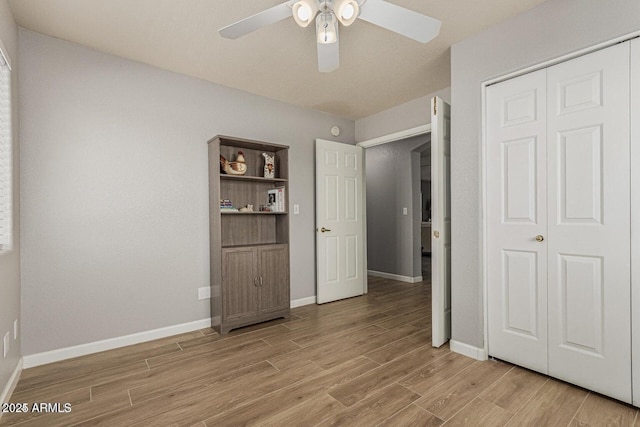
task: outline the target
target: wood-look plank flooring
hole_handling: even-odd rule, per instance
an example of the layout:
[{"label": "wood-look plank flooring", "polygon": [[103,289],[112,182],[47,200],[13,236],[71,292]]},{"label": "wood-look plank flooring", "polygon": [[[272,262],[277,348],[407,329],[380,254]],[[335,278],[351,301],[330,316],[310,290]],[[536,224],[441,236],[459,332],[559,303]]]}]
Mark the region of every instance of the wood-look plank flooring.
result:
[{"label": "wood-look plank flooring", "polygon": [[0,420],[0,426],[217,426],[516,426],[634,426],[638,413],[635,408],[513,365],[497,361],[480,362],[452,352],[446,347],[432,348],[430,338],[430,286],[428,282],[411,284],[370,277],[368,295],[319,306],[313,305],[293,309],[291,318],[240,329],[223,336],[208,329],[25,370],[12,397],[11,402],[71,403],[70,413],[43,413],[5,414]]}]

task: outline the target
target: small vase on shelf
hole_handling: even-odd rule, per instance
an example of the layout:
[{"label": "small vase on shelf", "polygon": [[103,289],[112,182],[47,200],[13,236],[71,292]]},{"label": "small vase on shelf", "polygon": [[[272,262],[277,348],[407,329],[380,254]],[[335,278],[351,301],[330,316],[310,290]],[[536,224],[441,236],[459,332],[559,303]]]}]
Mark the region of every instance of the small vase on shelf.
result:
[{"label": "small vase on shelf", "polygon": [[275,173],[274,156],[266,153],[262,153],[263,157],[265,158],[264,175],[265,178],[273,178],[275,177]]}]

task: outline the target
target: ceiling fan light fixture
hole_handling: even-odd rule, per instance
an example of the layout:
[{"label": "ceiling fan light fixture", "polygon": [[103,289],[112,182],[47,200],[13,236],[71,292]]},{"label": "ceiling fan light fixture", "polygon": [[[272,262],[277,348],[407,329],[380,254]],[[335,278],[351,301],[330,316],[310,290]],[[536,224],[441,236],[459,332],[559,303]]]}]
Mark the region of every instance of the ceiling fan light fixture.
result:
[{"label": "ceiling fan light fixture", "polygon": [[344,26],[348,26],[352,24],[358,18],[360,10],[359,3],[355,0],[336,0],[333,6],[338,19]]},{"label": "ceiling fan light fixture", "polygon": [[334,13],[330,11],[319,13],[316,19],[317,42],[321,44],[329,44],[334,43],[338,41],[338,22]]},{"label": "ceiling fan light fixture", "polygon": [[306,27],[313,21],[316,14],[318,10],[318,6],[316,0],[301,0],[293,4],[292,9],[292,13],[293,17],[297,24],[301,27]]}]

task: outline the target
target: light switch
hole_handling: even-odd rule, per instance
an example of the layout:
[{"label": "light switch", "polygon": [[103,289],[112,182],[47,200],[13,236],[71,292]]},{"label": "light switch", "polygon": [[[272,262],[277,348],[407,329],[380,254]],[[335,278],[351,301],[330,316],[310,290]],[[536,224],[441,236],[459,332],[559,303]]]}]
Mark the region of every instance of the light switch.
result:
[{"label": "light switch", "polygon": [[406,215],[404,216],[408,215],[408,209],[407,207],[403,207],[403,215]]},{"label": "light switch", "polygon": [[294,215],[298,215],[300,212],[299,206],[298,204],[294,204],[293,209],[293,213]]}]

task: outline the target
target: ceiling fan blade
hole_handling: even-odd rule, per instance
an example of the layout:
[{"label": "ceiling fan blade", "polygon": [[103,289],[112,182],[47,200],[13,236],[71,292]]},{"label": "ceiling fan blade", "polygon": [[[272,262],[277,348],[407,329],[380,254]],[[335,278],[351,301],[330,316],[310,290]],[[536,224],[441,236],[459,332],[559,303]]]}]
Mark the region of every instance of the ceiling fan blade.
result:
[{"label": "ceiling fan blade", "polygon": [[230,39],[236,39],[258,29],[275,23],[292,16],[292,12],[289,3],[292,3],[289,1],[286,2],[263,11],[234,23],[220,29],[219,30],[220,36]]},{"label": "ceiling fan blade", "polygon": [[318,68],[320,72],[331,72],[339,68],[339,44],[337,40],[336,42],[328,44],[317,43],[318,61]]},{"label": "ceiling fan blade", "polygon": [[390,3],[383,0],[368,0],[363,5],[360,12],[359,18],[376,25],[404,36],[423,43],[427,43],[438,35],[440,30],[441,22],[438,20]]}]

